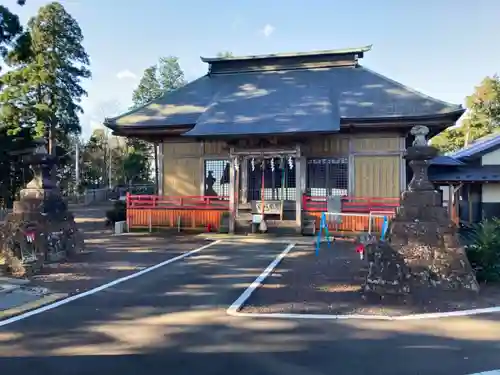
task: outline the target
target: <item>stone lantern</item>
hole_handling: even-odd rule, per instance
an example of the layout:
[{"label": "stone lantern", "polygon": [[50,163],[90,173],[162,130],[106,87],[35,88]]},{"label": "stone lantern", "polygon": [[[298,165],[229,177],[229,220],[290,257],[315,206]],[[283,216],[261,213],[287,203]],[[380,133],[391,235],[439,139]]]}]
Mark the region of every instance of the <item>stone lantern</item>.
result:
[{"label": "stone lantern", "polygon": [[404,156],[413,171],[413,177],[406,191],[402,193],[399,209],[391,223],[387,242],[379,241],[367,245],[367,257],[370,267],[365,286],[365,291],[397,294],[409,293],[415,287],[440,288],[446,290],[461,290],[478,291],[479,287],[463,246],[459,243],[456,225],[452,222],[442,201],[442,195],[429,180],[428,175],[429,161],[438,155],[438,150],[427,144],[426,135],[430,132],[426,126],[414,126],[410,132],[415,138],[412,146],[407,149]]},{"label": "stone lantern", "polygon": [[83,237],[76,227],[73,215],[69,212],[55,181],[52,172],[57,162],[56,156],[48,154],[45,140],[35,140],[33,148],[24,151],[22,156],[23,162],[29,165],[33,173],[33,178],[20,193],[20,199],[13,204],[13,212],[7,215],[5,224],[2,229],[2,251],[6,259],[11,272],[20,275],[25,274],[28,270],[35,271],[45,262],[58,261],[83,250]]}]

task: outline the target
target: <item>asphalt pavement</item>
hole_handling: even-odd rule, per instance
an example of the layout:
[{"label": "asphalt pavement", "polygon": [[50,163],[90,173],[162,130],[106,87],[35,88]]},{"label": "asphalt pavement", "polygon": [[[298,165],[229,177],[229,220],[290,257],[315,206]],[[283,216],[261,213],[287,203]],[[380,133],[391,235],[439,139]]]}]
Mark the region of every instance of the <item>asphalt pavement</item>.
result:
[{"label": "asphalt pavement", "polygon": [[280,244],[216,244],[196,254],[94,294],[31,317],[0,327],[0,374],[46,375],[101,374],[159,374],[318,375],[354,375],[363,374],[404,375],[408,374],[461,375],[500,368],[500,319],[494,315],[451,319],[402,322],[361,321],[281,320],[229,317],[224,311],[262,271],[286,245]]}]

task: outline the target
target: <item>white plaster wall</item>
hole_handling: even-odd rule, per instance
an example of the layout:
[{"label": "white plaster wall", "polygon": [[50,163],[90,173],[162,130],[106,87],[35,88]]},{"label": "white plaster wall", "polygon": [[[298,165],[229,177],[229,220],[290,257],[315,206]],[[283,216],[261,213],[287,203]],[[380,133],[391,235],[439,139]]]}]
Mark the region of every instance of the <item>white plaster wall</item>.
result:
[{"label": "white plaster wall", "polygon": [[449,187],[447,186],[440,186],[441,191],[442,189],[443,195],[443,206],[447,207],[449,200]]},{"label": "white plaster wall", "polygon": [[481,164],[484,165],[500,165],[500,149],[497,150],[492,152],[484,155],[483,157],[482,155]]},{"label": "white plaster wall", "polygon": [[500,183],[489,183],[487,184],[483,184],[482,187],[482,201],[486,203],[500,203]]}]

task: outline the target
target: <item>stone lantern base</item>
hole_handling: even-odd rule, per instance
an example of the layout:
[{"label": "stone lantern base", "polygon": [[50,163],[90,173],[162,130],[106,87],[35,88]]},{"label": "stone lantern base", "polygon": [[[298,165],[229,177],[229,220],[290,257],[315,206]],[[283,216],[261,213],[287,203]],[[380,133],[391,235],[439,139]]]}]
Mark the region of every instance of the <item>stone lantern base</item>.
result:
[{"label": "stone lantern base", "polygon": [[67,206],[60,194],[58,189],[28,188],[22,190],[20,200],[14,203],[13,212],[7,215],[2,232],[3,250],[6,260],[8,271],[16,276],[23,276],[27,273],[35,272],[45,263],[59,261],[73,254],[83,251],[84,244],[82,235],[77,228],[72,214],[68,211]]},{"label": "stone lantern base", "polygon": [[405,154],[414,172],[407,191],[402,194],[400,208],[391,224],[387,242],[375,242],[367,245],[367,258],[369,262],[369,270],[364,289],[367,292],[399,294],[405,294],[422,287],[439,288],[446,290],[461,290],[478,291],[479,287],[463,246],[459,244],[457,228],[449,217],[447,210],[442,203],[442,195],[427,178],[428,161],[437,154],[437,149],[424,145],[410,147]]}]

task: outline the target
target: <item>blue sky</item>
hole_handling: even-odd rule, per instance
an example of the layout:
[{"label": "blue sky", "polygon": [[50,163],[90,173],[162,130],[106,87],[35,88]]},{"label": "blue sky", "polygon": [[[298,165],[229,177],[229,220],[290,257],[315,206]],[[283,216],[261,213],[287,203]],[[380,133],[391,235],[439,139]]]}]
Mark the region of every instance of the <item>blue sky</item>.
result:
[{"label": "blue sky", "polygon": [[[93,78],[84,85],[90,94],[84,102],[85,115],[81,116],[85,136],[102,121],[103,117],[116,114],[130,105],[132,92],[145,68],[157,62],[160,56],[177,55],[188,81],[205,74],[207,67],[200,61],[199,56],[212,56],[221,51],[230,51],[238,55],[317,50],[373,45],[361,63],[374,70],[413,88],[440,99],[461,104],[485,76],[500,72],[500,49],[497,44],[500,33],[500,0],[425,0],[415,1],[393,0],[360,0],[356,1],[320,0],[210,0],[62,0],[62,4],[79,22],[85,37],[85,46],[91,58]],[[48,2],[43,0],[28,0],[24,7],[15,6],[15,0],[3,0],[4,4],[19,14],[23,22],[36,13],[38,8]]]}]

